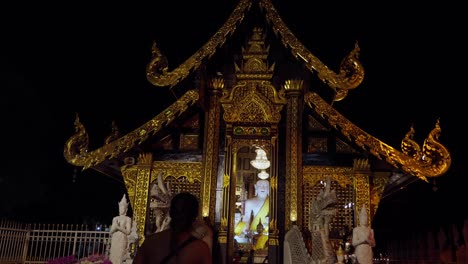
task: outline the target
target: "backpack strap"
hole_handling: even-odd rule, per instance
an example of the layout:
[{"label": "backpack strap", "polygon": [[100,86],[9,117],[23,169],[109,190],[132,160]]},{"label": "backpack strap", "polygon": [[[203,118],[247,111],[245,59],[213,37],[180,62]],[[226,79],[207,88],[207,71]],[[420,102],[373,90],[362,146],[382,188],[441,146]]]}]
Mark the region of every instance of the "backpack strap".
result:
[{"label": "backpack strap", "polygon": [[198,240],[199,239],[193,236],[191,236],[181,244],[161,261],[160,264],[164,264],[165,263],[169,260],[175,255],[182,249],[186,246],[192,242],[196,240]]}]

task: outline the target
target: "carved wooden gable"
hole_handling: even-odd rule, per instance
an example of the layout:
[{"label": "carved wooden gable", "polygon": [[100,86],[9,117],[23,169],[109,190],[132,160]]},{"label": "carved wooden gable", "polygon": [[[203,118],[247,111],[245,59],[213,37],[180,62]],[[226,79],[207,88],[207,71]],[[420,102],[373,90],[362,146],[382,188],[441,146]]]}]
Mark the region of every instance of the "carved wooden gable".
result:
[{"label": "carved wooden gable", "polygon": [[270,67],[267,60],[268,54],[268,49],[265,44],[263,32],[258,28],[254,28],[252,36],[248,43],[248,47],[242,50],[242,60],[239,65],[236,65],[236,72],[237,82],[231,90],[225,91],[221,100],[224,110],[224,120],[228,123],[278,123],[281,118],[280,112],[286,101],[283,95],[283,90],[279,94],[271,82],[274,68],[274,64]]}]

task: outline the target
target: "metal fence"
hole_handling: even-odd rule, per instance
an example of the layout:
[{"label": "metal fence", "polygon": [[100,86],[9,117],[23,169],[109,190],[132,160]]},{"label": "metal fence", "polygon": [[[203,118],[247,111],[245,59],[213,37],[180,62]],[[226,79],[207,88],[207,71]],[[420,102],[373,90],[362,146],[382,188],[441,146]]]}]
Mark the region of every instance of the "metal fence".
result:
[{"label": "metal fence", "polygon": [[62,257],[69,257],[78,260],[93,255],[108,256],[110,244],[110,235],[107,227],[97,227],[90,230],[87,225],[41,224],[26,224],[7,221],[0,221],[0,263],[46,263],[50,260],[56,259]]}]

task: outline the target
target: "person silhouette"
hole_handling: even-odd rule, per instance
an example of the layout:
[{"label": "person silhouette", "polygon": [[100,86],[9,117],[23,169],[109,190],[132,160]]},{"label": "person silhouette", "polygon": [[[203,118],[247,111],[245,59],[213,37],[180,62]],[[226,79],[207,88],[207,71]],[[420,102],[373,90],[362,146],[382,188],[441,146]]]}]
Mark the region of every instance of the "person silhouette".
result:
[{"label": "person silhouette", "polygon": [[170,263],[199,264],[212,264],[212,256],[209,244],[193,235],[194,228],[196,225],[199,208],[199,203],[197,197],[187,192],[181,192],[173,197],[170,204],[169,215],[171,219],[168,229],[147,236],[141,246],[137,251],[136,255],[132,263],[136,264],[159,263],[157,264]]}]

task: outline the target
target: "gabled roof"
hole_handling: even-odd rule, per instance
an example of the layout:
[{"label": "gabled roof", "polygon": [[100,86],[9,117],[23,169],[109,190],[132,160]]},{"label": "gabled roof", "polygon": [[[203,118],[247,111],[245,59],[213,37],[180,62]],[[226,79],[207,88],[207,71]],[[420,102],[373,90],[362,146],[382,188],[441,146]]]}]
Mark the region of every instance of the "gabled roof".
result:
[{"label": "gabled roof", "polygon": [[[170,89],[178,85],[203,64],[216,54],[223,45],[230,41],[230,37],[240,30],[245,16],[252,12],[258,12],[276,34],[286,50],[312,74],[316,74],[318,78],[334,92],[331,104],[326,102],[320,95],[314,92],[306,92],[305,99],[306,104],[321,116],[333,127],[360,147],[378,158],[386,161],[394,167],[418,178],[427,181],[427,177],[437,177],[444,174],[450,168],[451,160],[449,151],[437,140],[442,130],[438,120],[421,147],[413,138],[415,130],[411,129],[401,142],[402,152],[365,132],[348,120],[332,107],[333,102],[343,100],[350,90],[357,88],[364,79],[364,70],[358,58],[360,49],[357,43],[350,53],[343,59],[339,72],[334,72],[309,51],[295,36],[283,21],[270,0],[241,0],[221,28],[197,51],[184,62],[174,69],[169,69],[168,60],[159,49],[155,41],[152,50],[152,58],[147,67],[147,78],[153,85]],[[198,91],[190,90],[169,107],[143,125],[131,132],[112,141],[107,142],[104,146],[92,151],[88,150],[88,136],[84,127],[79,121],[78,116],[75,122],[76,132],[66,143],[64,153],[66,160],[73,165],[85,168],[95,167],[133,149],[170,123],[188,108],[200,99]]]}]

